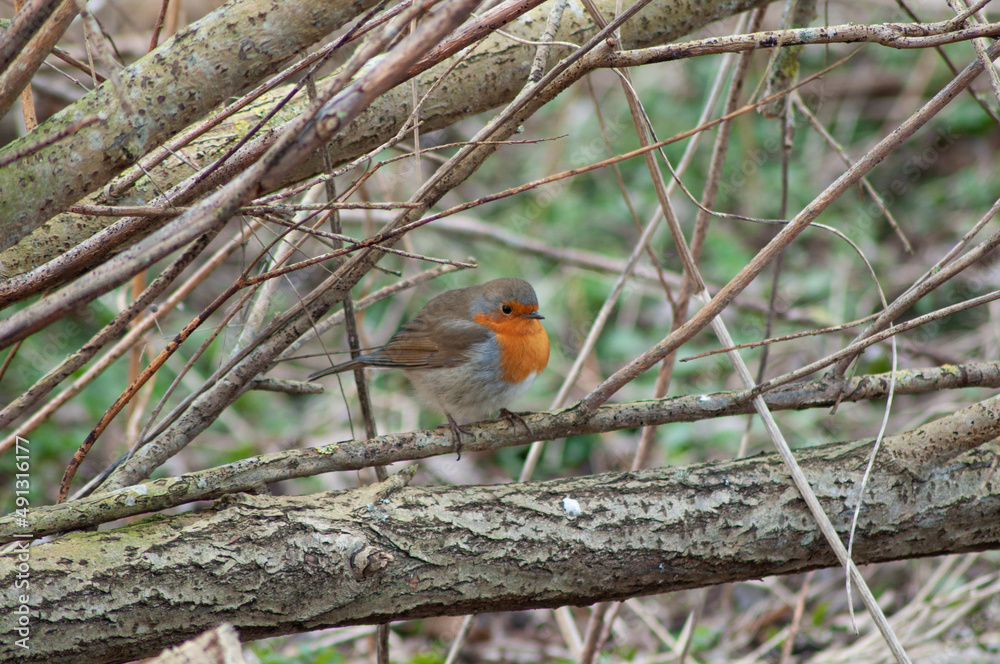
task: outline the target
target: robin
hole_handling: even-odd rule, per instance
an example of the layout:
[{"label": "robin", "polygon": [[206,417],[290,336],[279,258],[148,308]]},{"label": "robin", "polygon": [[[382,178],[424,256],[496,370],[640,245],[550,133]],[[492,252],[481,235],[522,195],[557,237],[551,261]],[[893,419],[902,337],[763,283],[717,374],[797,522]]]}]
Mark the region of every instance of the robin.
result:
[{"label": "robin", "polygon": [[448,291],[433,298],[379,349],[309,375],[309,380],[362,367],[401,368],[413,384],[421,400],[445,414],[452,432],[456,451],[460,453],[462,433],[471,433],[458,424],[472,422],[498,411],[514,425],[515,419],[531,431],[521,416],[506,409],[506,405],[528,390],[537,375],[546,367],[550,349],[548,336],[540,321],[536,294],[528,282],[515,278],[501,278],[479,285]]}]

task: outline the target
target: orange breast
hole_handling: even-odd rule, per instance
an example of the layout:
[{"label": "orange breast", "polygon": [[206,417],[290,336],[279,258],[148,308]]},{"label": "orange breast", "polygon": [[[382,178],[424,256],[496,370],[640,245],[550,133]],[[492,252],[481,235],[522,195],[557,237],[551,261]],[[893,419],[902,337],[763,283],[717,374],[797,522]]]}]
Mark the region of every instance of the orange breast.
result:
[{"label": "orange breast", "polygon": [[550,349],[548,335],[538,319],[515,317],[505,317],[499,320],[494,317],[479,313],[475,318],[477,322],[485,325],[495,332],[498,345],[503,378],[510,383],[520,383],[533,373],[540,373],[547,365]]}]

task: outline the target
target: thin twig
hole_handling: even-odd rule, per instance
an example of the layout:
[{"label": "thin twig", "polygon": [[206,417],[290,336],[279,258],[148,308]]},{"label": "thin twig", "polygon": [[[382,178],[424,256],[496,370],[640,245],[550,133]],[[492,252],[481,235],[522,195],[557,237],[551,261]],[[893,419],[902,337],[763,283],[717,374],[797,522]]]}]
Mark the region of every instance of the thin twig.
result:
[{"label": "thin twig", "polygon": [[1000,290],[992,292],[951,305],[894,325],[887,330],[859,339],[838,351],[798,369],[776,377],[758,385],[747,393],[748,397],[763,393],[769,390],[807,376],[846,358],[853,358],[861,351],[870,346],[921,326],[941,319],[1000,299]]},{"label": "thin twig", "polygon": [[[890,152],[896,148],[930,120],[982,72],[982,64],[977,60],[966,67],[961,74],[947,85],[910,118],[871,149],[851,168],[830,185],[794,218],[725,286],[693,318],[603,382],[580,403],[582,416],[607,400],[625,384],[654,365],[666,355],[687,341],[705,327],[799,234],[826,208],[879,163]],[[1000,51],[1000,44],[995,44],[990,50],[992,58]]]},{"label": "thin twig", "polygon": [[[198,271],[152,313],[135,326],[120,340],[92,367],[58,395],[47,401],[44,407],[34,414],[6,439],[0,442],[0,454],[14,445],[17,436],[24,436],[44,421],[71,398],[81,391],[115,361],[131,348],[148,330],[177,306],[199,284],[209,277],[214,270],[234,251],[241,245],[250,229],[245,229],[242,233],[221,248],[209,259],[199,267]],[[47,391],[51,390],[55,383],[51,386],[47,385],[48,380],[62,381],[58,377],[70,367],[74,367],[79,358],[74,354],[58,367],[37,382],[36,386]],[[102,330],[95,338],[99,339],[106,331]],[[148,288],[153,288],[156,281]],[[114,324],[113,320],[108,327]]]},{"label": "thin twig", "polygon": [[[925,296],[989,254],[1000,245],[1000,230],[964,255],[961,259],[952,261],[948,264],[929,271],[881,312],[875,320],[857,336],[855,342],[886,329],[900,315]],[[983,222],[992,218],[1000,208],[999,198],[976,225],[975,229],[980,228]],[[854,357],[848,357],[838,362],[835,371],[838,375],[842,375],[852,361]],[[953,255],[950,251],[947,258]]]},{"label": "thin twig", "polygon": [[750,34],[711,38],[675,44],[623,51],[617,51],[606,53],[600,66],[614,68],[631,67],[713,54],[770,48],[781,46],[871,43],[902,49],[918,49],[1000,35],[1000,23],[993,23],[952,31],[945,30],[946,22],[930,24],[914,24],[844,25],[760,32]]}]

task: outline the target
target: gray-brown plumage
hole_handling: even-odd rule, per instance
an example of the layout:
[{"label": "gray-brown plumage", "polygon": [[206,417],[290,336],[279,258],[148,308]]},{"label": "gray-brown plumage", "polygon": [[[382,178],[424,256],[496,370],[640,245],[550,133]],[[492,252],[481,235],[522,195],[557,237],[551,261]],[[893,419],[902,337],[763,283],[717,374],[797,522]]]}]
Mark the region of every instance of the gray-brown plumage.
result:
[{"label": "gray-brown plumage", "polygon": [[312,374],[309,380],[362,367],[399,368],[407,374],[423,401],[445,414],[459,445],[461,428],[455,418],[469,423],[500,409],[508,417],[514,416],[503,407],[529,388],[536,375],[546,367],[549,353],[548,336],[539,321],[537,298],[530,284],[521,279],[503,278],[475,286],[448,291],[432,299],[382,347],[370,353]]}]

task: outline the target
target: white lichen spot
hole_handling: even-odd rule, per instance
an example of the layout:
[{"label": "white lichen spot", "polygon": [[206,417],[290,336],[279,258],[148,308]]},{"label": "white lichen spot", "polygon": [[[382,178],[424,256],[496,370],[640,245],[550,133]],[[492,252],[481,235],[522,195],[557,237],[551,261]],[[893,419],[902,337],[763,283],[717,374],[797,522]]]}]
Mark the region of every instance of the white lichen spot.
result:
[{"label": "white lichen spot", "polygon": [[149,492],[148,487],[142,484],[128,487],[124,492],[124,504],[127,506],[133,506],[136,504],[138,496],[146,496]]},{"label": "white lichen spot", "polygon": [[565,511],[569,516],[574,517],[579,516],[582,512],[580,504],[577,500],[567,496],[562,499],[563,507]]},{"label": "white lichen spot", "polygon": [[389,518],[385,509],[375,503],[368,503],[365,507],[367,512],[374,518],[381,522],[386,522]]}]

